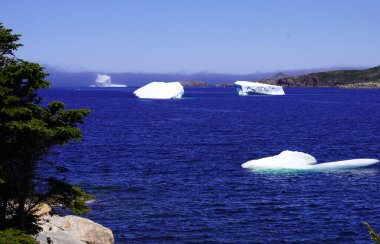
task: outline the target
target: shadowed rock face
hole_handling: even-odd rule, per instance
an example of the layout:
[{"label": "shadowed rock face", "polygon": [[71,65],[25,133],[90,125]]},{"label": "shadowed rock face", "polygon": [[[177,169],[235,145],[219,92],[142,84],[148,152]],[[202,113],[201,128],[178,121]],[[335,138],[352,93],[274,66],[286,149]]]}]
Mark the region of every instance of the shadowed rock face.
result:
[{"label": "shadowed rock face", "polygon": [[277,79],[269,79],[261,80],[258,82],[268,84],[281,86],[284,87],[313,87],[322,86],[324,85],[320,85],[318,78],[312,76],[306,75],[305,76],[295,77],[289,77]]},{"label": "shadowed rock face", "polygon": [[280,78],[277,82],[278,85],[288,87],[311,87],[318,86],[319,81],[318,78],[311,76],[300,76],[302,77],[292,78],[293,77],[287,78]]},{"label": "shadowed rock face", "polygon": [[54,243],[55,244],[114,244],[114,239],[113,234],[111,230],[96,223],[88,219],[76,216],[69,215],[67,216],[49,215],[51,208],[45,204],[40,207],[42,211],[38,210],[40,222],[42,228],[41,232],[37,234],[36,238],[39,243],[44,244]]}]

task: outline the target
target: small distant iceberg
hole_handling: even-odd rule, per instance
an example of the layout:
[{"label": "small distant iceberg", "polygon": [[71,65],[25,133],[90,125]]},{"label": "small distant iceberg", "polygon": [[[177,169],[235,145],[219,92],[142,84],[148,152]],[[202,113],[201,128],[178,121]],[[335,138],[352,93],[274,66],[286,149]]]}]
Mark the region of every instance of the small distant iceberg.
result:
[{"label": "small distant iceberg", "polygon": [[184,89],[182,85],[178,82],[152,82],[134,91],[134,94],[138,97],[144,99],[177,99],[181,98],[184,93]]},{"label": "small distant iceberg", "polygon": [[110,76],[106,75],[97,74],[97,77],[95,81],[95,85],[91,85],[91,87],[127,87],[127,85],[121,84],[112,84]]},{"label": "small distant iceberg", "polygon": [[241,81],[237,81],[234,83],[237,94],[241,96],[254,95],[285,95],[283,88],[280,86],[265,84],[257,82]]},{"label": "small distant iceberg", "polygon": [[241,165],[244,168],[255,170],[317,170],[315,171],[324,170],[351,169],[369,166],[375,164],[380,161],[376,159],[368,159],[364,158],[360,159],[355,159],[340,161],[329,162],[317,164],[317,160],[312,156],[306,153],[294,151],[282,151],[280,154],[273,156],[249,161]]}]

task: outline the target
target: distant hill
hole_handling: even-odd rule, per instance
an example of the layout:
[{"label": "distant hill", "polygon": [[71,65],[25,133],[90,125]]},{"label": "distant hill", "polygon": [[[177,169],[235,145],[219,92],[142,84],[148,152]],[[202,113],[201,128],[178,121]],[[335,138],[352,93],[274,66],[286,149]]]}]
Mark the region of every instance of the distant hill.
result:
[{"label": "distant hill", "polygon": [[356,88],[372,88],[380,86],[380,66],[361,70],[343,70],[323,72],[312,73],[305,75],[289,77],[273,79],[263,79],[258,82],[264,83],[284,86],[285,87],[333,87]]},{"label": "distant hill", "polygon": [[286,78],[290,76],[285,74],[285,73],[280,72],[271,77],[271,79],[275,79]]}]

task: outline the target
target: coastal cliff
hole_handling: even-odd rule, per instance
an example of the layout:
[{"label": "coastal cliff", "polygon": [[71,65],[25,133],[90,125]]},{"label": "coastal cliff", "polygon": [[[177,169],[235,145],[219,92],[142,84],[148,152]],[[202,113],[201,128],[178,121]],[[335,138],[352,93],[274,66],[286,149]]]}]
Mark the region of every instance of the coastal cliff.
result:
[{"label": "coastal cliff", "polygon": [[282,77],[278,78],[274,77],[267,79],[260,80],[257,82],[275,85],[279,85],[285,87],[328,87],[351,88],[380,88],[380,66],[379,66],[368,69],[360,70],[344,70],[324,72],[312,73],[305,75],[289,77]]}]

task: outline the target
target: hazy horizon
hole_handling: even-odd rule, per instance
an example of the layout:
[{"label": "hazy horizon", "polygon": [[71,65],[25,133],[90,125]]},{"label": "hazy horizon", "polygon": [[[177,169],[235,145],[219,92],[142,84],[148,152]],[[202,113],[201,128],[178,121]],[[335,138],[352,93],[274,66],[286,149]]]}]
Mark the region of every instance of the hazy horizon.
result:
[{"label": "hazy horizon", "polygon": [[237,80],[245,80],[252,81],[269,78],[279,73],[283,73],[290,76],[294,76],[318,72],[338,70],[364,69],[369,67],[341,67],[319,68],[310,69],[288,70],[280,70],[268,72],[260,72],[244,74],[220,73],[203,72],[191,73],[160,73],[138,72],[112,72],[90,71],[86,71],[74,72],[65,70],[61,70],[53,67],[46,67],[44,71],[51,75],[47,78],[52,82],[54,87],[86,87],[94,84],[97,74],[109,75],[111,78],[113,83],[119,83],[127,85],[131,87],[136,87],[141,86],[153,81],[163,81],[167,82],[176,81],[202,81],[211,84],[231,83]]}]

